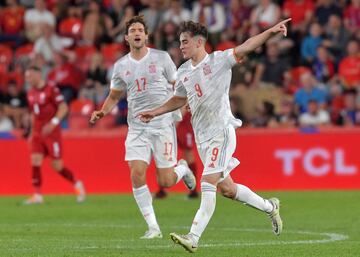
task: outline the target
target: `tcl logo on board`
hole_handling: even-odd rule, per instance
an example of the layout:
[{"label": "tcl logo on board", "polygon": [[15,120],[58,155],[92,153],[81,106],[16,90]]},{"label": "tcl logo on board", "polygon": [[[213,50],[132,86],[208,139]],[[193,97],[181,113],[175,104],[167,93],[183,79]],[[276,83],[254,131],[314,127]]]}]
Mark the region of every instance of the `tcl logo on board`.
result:
[{"label": "tcl logo on board", "polygon": [[338,148],[332,151],[328,149],[319,147],[317,148],[311,148],[305,151],[300,149],[280,149],[276,150],[274,154],[275,158],[281,161],[282,165],[282,171],[284,175],[288,176],[292,176],[296,172],[295,165],[298,165],[298,161],[305,172],[312,176],[324,176],[333,171],[338,175],[355,175],[358,171],[358,166],[353,163],[345,163],[346,152],[343,148]]}]

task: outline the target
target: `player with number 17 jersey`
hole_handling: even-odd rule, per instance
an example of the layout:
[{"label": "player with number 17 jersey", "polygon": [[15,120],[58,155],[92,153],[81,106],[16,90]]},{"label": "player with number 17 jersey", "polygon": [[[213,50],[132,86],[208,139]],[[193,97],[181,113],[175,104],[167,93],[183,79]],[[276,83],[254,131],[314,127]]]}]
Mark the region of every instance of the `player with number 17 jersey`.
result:
[{"label": "player with number 17 jersey", "polygon": [[164,51],[148,48],[148,52],[142,59],[138,61],[132,58],[129,53],[115,63],[113,75],[111,81],[111,89],[127,91],[128,109],[128,121],[129,129],[159,129],[169,125],[173,124],[175,113],[169,113],[158,117],[147,124],[140,121],[135,115],[141,111],[148,110],[158,107],[168,100],[173,94],[172,86],[169,82],[176,80],[176,68],[168,53]]}]

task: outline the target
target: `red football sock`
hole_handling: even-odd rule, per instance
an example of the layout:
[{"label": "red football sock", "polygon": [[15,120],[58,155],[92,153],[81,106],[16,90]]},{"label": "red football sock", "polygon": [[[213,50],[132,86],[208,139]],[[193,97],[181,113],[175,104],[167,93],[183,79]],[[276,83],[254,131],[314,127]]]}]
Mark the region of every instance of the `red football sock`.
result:
[{"label": "red football sock", "polygon": [[73,174],[70,170],[65,167],[58,173],[62,176],[67,180],[74,184],[75,183],[75,179]]},{"label": "red football sock", "polygon": [[35,188],[37,192],[39,192],[42,184],[41,171],[40,167],[38,166],[32,166],[32,184],[34,188]]}]

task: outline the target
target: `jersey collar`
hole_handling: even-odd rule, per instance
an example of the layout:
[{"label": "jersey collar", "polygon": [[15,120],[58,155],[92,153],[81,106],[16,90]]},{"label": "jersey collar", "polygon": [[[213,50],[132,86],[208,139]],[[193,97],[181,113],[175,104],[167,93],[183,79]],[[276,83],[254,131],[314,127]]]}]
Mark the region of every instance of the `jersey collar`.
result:
[{"label": "jersey collar", "polygon": [[139,60],[137,60],[131,57],[131,55],[129,52],[128,56],[130,60],[136,63],[139,63],[146,59],[149,55],[150,53],[150,48],[147,48],[147,52],[146,55]]},{"label": "jersey collar", "polygon": [[209,55],[210,54],[206,54],[204,58],[203,57],[203,61],[202,59],[196,66],[193,66],[190,59],[190,66],[192,70],[193,70],[201,66],[201,64],[202,64],[208,59]]}]

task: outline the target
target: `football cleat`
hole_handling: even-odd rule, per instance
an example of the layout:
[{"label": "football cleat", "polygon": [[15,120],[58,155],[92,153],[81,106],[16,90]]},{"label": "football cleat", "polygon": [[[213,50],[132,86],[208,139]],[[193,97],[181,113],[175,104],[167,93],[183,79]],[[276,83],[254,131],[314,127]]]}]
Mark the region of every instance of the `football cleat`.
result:
[{"label": "football cleat", "polygon": [[24,201],[25,206],[26,205],[43,204],[44,202],[43,198],[41,194],[36,193],[34,194],[29,198]]},{"label": "football cleat", "polygon": [[178,161],[178,165],[182,165],[186,167],[187,168],[187,172],[183,177],[182,179],[184,183],[189,190],[194,190],[196,187],[196,179],[193,173],[190,169],[186,161],[182,159]]},{"label": "football cleat", "polygon": [[174,233],[170,233],[170,236],[173,242],[182,246],[186,250],[191,253],[193,253],[197,251],[198,245],[197,243],[190,234],[185,235],[181,235]]},{"label": "football cleat", "polygon": [[270,198],[269,201],[273,206],[274,207],[273,209],[268,215],[271,220],[272,224],[272,228],[275,235],[277,235],[277,236],[281,234],[283,226],[282,220],[280,216],[280,203],[279,199],[275,198]]},{"label": "football cleat", "polygon": [[75,190],[76,195],[76,199],[78,203],[84,202],[86,198],[86,194],[84,186],[82,182],[83,181],[77,181],[75,184],[74,188]]},{"label": "football cleat", "polygon": [[153,230],[149,229],[151,230],[146,231],[144,235],[141,237],[139,238],[142,239],[151,239],[162,238],[162,234],[161,231],[157,230]]}]

